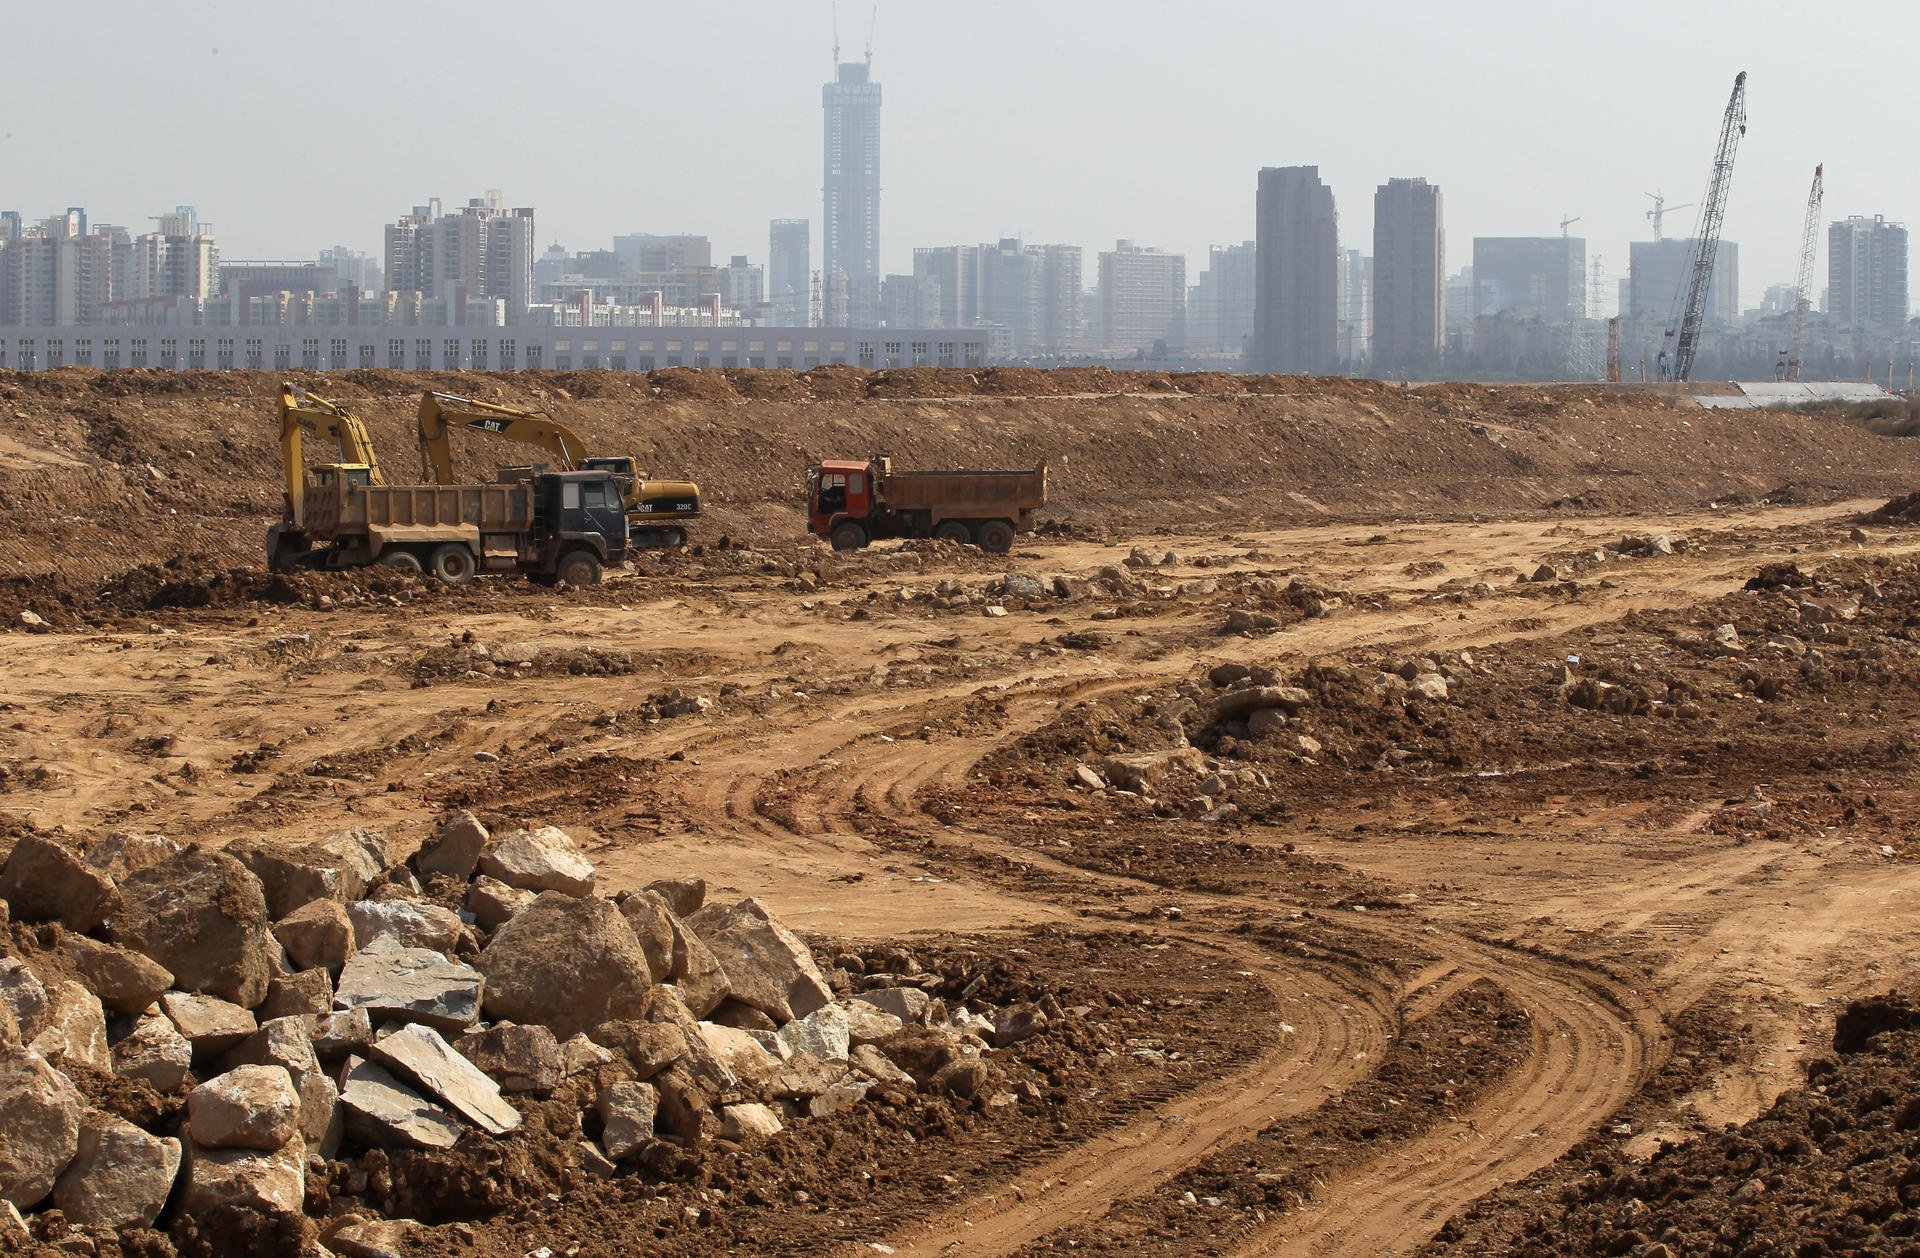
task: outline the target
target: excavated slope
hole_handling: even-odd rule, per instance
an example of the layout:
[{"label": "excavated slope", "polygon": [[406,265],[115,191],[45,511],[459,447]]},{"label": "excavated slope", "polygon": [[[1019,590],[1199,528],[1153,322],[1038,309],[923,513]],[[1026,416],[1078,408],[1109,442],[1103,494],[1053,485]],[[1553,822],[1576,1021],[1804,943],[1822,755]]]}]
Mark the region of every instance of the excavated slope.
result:
[{"label": "excavated slope", "polygon": [[[549,412],[578,429],[597,450],[635,453],[652,472],[701,481],[712,512],[695,541],[731,536],[769,542],[802,535],[801,487],[806,458],[890,454],[906,467],[1029,466],[1045,458],[1053,469],[1049,518],[1099,529],[1218,521],[1222,528],[1340,516],[1458,517],[1483,512],[1650,510],[1770,497],[1814,501],[1905,490],[1920,481],[1920,444],[1871,434],[1834,417],[1700,409],[1685,401],[1595,386],[1400,386],[1340,379],[934,369],[879,372],[830,367],[807,373],[690,370],[456,375],[373,371],[292,377],[363,415],[392,478],[411,475],[417,461],[410,420],[421,388],[438,388]],[[0,574],[105,575],[183,552],[231,563],[257,563],[262,534],[280,508],[274,374],[111,372],[75,368],[30,375],[0,371],[0,496],[8,505],[8,528],[0,531]],[[532,448],[475,436],[457,451],[464,473],[489,479],[495,465],[535,460]]]}]

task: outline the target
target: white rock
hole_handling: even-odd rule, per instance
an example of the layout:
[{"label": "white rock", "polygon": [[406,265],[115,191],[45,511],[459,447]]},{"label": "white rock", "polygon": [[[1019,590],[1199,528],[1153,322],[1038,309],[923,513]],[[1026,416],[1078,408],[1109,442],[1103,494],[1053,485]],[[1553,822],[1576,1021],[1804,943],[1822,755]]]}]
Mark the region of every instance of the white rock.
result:
[{"label": "white rock", "polygon": [[500,1136],[520,1125],[521,1115],[502,1097],[499,1086],[476,1066],[458,1053],[432,1028],[415,1023],[376,1040],[369,1050],[372,1057],[485,1131]]},{"label": "white rock", "polygon": [[774,1135],[783,1129],[780,1119],[770,1107],[757,1103],[742,1103],[724,1106],[721,1112],[723,1137],[737,1142]]},{"label": "white rock", "polygon": [[183,1158],[180,1140],[151,1135],[121,1118],[93,1110],[82,1122],[76,1156],[54,1187],[53,1202],[71,1225],[115,1229],[152,1226],[169,1198]]},{"label": "white rock", "polygon": [[76,1154],[84,1103],[73,1083],[38,1054],[18,1045],[0,1048],[0,1129],[7,1137],[0,1141],[0,1198],[22,1208],[31,1208],[46,1198]]},{"label": "white rock", "polygon": [[623,1081],[608,1085],[601,1093],[598,1106],[603,1125],[602,1144],[610,1158],[617,1162],[629,1156],[653,1138],[659,1106],[659,1092],[649,1083]]},{"label": "white rock", "polygon": [[533,830],[516,830],[494,840],[479,858],[479,869],[489,876],[518,889],[536,891],[560,891],[577,897],[592,894],[595,868],[579,854],[571,838],[556,827],[543,826]]},{"label": "white rock", "polygon": [[189,1123],[194,1141],[205,1148],[245,1148],[273,1152],[299,1136],[300,1100],[288,1071],[282,1066],[243,1065],[198,1085],[188,1096]]},{"label": "white rock", "polygon": [[850,1030],[847,1012],[837,1005],[829,1004],[803,1017],[794,1019],[780,1029],[778,1036],[794,1053],[805,1053],[829,1061],[846,1059],[850,1048]]}]

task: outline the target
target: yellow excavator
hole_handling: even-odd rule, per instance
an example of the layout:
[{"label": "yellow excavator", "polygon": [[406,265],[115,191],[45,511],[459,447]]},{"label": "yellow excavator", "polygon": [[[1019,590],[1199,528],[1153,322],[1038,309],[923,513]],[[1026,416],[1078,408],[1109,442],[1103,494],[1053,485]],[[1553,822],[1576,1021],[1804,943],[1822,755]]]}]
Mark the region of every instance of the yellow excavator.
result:
[{"label": "yellow excavator", "polygon": [[441,392],[423,393],[418,410],[418,435],[424,480],[437,484],[457,483],[449,435],[453,426],[498,435],[546,450],[561,471],[603,470],[612,473],[620,487],[636,547],[680,547],[688,540],[681,522],[700,518],[702,511],[700,486],[690,481],[648,479],[631,456],[592,456],[577,433],[547,415]]},{"label": "yellow excavator", "polygon": [[364,485],[385,486],[385,480],[369,434],[363,422],[344,407],[291,383],[283,383],[279,389],[280,442],[282,447],[284,487],[283,519],[268,530],[266,544],[269,567],[280,572],[300,567],[299,559],[312,545],[304,530],[306,477],[302,459],[305,437],[330,440],[336,447],[339,461],[331,470],[350,481]]}]

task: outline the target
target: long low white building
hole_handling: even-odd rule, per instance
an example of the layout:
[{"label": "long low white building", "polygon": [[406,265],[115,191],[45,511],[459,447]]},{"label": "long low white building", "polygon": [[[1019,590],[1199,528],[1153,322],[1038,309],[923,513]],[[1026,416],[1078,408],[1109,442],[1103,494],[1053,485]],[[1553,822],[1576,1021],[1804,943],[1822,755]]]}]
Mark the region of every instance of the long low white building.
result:
[{"label": "long low white building", "polygon": [[475,327],[386,325],[312,326],[286,325],[91,325],[81,326],[0,327],[0,369],[38,371],[67,366],[193,370],[341,370],[383,368],[400,370],[479,371],[604,369],[642,372],[673,366],[804,370],[824,364],[846,364],[872,369],[913,366],[980,367],[989,361],[988,329],[867,329],[680,326],[664,327],[598,326]]}]

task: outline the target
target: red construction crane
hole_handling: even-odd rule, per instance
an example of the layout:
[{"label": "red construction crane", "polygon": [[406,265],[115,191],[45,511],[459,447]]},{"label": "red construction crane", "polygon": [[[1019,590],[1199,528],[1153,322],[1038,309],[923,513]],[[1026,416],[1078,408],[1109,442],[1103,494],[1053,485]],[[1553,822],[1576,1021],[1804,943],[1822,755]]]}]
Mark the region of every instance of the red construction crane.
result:
[{"label": "red construction crane", "polygon": [[1670,369],[1661,373],[1679,382],[1689,381],[1702,326],[1730,189],[1732,170],[1737,147],[1746,130],[1746,71],[1738,73],[1724,117],[1700,222],[1682,316]]},{"label": "red construction crane", "polygon": [[1823,163],[1816,166],[1807,203],[1803,229],[1803,241],[1791,323],[1788,356],[1784,376],[1785,380],[1796,381],[1801,378],[1808,312],[1810,307],[1810,292],[1818,242],[1818,224],[1823,198]]}]

